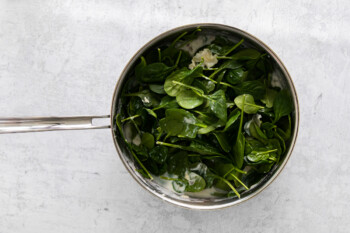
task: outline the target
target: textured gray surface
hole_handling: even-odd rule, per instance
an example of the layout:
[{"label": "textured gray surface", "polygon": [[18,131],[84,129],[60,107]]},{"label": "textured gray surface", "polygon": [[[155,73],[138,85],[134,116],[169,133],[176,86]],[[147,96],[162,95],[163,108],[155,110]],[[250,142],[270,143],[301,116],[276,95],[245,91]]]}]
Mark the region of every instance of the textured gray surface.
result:
[{"label": "textured gray surface", "polygon": [[298,93],[301,110],[301,122],[299,138],[291,159],[283,172],[274,183],[257,197],[241,205],[222,210],[208,212],[190,211],[162,202],[144,191],[131,177],[118,159],[108,130],[57,132],[10,135],[0,135],[0,233],[27,233],[50,232],[60,233],[121,232],[340,232],[348,232],[350,227],[350,137],[349,133],[350,69],[350,2],[346,0],[294,1],[148,1],[23,1],[0,1],[0,116],[62,115],[78,115],[105,114],[109,112],[113,89],[118,76],[130,57],[145,43],[160,33],[177,26],[198,22],[210,22],[228,24],[250,32],[268,44],[280,57],[291,73]]}]

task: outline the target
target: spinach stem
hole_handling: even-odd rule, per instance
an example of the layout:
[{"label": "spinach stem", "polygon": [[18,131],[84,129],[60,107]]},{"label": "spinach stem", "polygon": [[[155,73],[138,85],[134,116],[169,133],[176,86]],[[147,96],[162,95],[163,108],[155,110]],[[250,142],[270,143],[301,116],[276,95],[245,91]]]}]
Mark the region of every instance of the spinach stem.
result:
[{"label": "spinach stem", "polygon": [[131,152],[133,156],[138,163],[146,173],[149,177],[152,181],[153,179],[153,178],[149,172],[145,167],[143,164],[132,150],[131,148]]},{"label": "spinach stem", "polygon": [[158,141],[161,137],[163,133],[162,129],[160,127],[159,134],[156,139]]},{"label": "spinach stem", "polygon": [[219,84],[226,86],[227,86],[233,89],[237,89],[237,88],[229,84],[224,82],[220,82]]},{"label": "spinach stem", "polygon": [[231,57],[221,56],[217,56],[217,59],[226,59],[230,60],[233,58]]},{"label": "spinach stem", "polygon": [[229,84],[224,82],[220,82],[218,83],[218,82],[214,80],[209,77],[206,76],[202,74],[201,77],[210,81],[211,81],[216,84],[222,84],[222,85],[230,87],[234,89],[235,89],[237,88]]},{"label": "spinach stem", "polygon": [[244,171],[239,169],[233,165],[233,168],[231,169],[223,176],[224,178],[233,171],[235,170],[236,171],[243,174],[247,174],[248,173]]},{"label": "spinach stem", "polygon": [[204,71],[214,71],[220,68],[203,68]]},{"label": "spinach stem", "polygon": [[221,180],[227,184],[237,196],[239,198],[240,198],[240,194],[238,192],[229,181],[224,178],[217,175],[214,175],[214,177]]},{"label": "spinach stem", "polygon": [[131,121],[134,125],[139,134],[141,135],[141,132],[139,128],[133,118],[129,120],[131,120]]},{"label": "spinach stem", "polygon": [[156,49],[158,50],[158,57],[160,63],[162,60],[161,53],[161,49],[160,48]]},{"label": "spinach stem", "polygon": [[177,67],[181,57],[182,53],[182,51],[180,51],[175,64],[175,67]]},{"label": "spinach stem", "polygon": [[216,70],[208,77],[211,79],[214,77],[215,77],[215,75],[223,70],[225,68],[220,68]]},{"label": "spinach stem", "polygon": [[246,190],[250,190],[249,189],[238,177],[231,173],[230,174],[233,178],[237,180],[237,182],[239,182]]},{"label": "spinach stem", "polygon": [[[177,47],[180,48],[186,44],[194,40],[194,38],[192,38],[190,39],[185,41],[181,44]],[[189,37],[194,36],[197,31],[201,32],[200,31],[202,30],[198,27],[197,29],[192,32],[189,36]],[[186,33],[185,36],[187,33],[186,31]]]},{"label": "spinach stem", "polygon": [[[156,141],[157,146],[158,145],[161,145],[175,148],[193,152],[200,153],[200,151],[198,149],[190,147],[191,146],[183,146],[169,143],[158,141]],[[215,152],[211,152],[207,154],[210,155],[217,155],[221,157],[222,158],[226,158],[225,156],[219,153]]]},{"label": "spinach stem", "polygon": [[269,154],[269,153],[277,151],[277,149],[274,149],[272,150],[260,152],[257,153],[262,155],[265,154]]},{"label": "spinach stem", "polygon": [[204,124],[199,123],[195,124],[193,124],[202,128],[207,128],[208,126]]},{"label": "spinach stem", "polygon": [[[186,84],[176,81],[172,81],[172,83],[182,86],[183,86],[192,90],[197,94],[203,97],[204,97],[203,94],[204,96],[204,91],[200,89]],[[197,93],[198,91],[199,93],[199,94]]]},{"label": "spinach stem", "polygon": [[117,129],[118,127],[119,133],[120,133],[122,138],[126,144],[130,151],[133,156],[137,162],[149,177],[152,181],[153,179],[153,177],[151,175],[142,163],[138,158],[137,156],[132,149],[131,145],[128,143],[129,142],[125,139],[124,134],[122,129],[121,120],[119,124],[118,122],[118,119],[122,116],[119,114],[117,114],[116,119]]},{"label": "spinach stem", "polygon": [[223,55],[226,56],[229,54],[244,42],[244,39],[241,39],[239,42],[228,51]]},{"label": "spinach stem", "polygon": [[185,32],[180,35],[172,42],[171,47],[174,47],[177,41],[179,40],[188,33],[187,31]]},{"label": "spinach stem", "polygon": [[120,121],[122,122],[129,121],[127,120],[132,120],[138,117],[140,117],[140,115],[135,115],[128,117]]},{"label": "spinach stem", "polygon": [[239,128],[238,135],[240,135],[242,131],[243,120],[244,112],[245,100],[246,96],[244,94],[243,99],[243,103],[241,111],[241,115],[240,124]]}]

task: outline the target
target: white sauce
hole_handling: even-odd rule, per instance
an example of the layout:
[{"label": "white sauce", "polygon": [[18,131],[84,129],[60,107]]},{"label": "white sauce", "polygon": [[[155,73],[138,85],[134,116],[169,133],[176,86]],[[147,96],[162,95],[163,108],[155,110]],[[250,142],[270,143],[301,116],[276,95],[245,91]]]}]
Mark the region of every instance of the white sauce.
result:
[{"label": "white sauce", "polygon": [[[212,194],[216,193],[220,193],[224,194],[228,193],[224,191],[213,187],[209,188],[207,188],[199,192],[184,192],[184,186],[182,190],[181,189],[182,187],[176,186],[177,190],[178,190],[183,191],[183,195],[180,197],[187,198],[193,197],[198,198],[218,198]],[[175,192],[173,188],[173,184],[171,183],[174,181],[162,179],[159,177],[154,177],[153,181],[162,187],[173,192]],[[189,182],[195,182],[191,178],[188,172],[185,173],[185,177]],[[177,176],[175,175],[171,175],[167,173],[166,173],[161,176],[163,176],[173,178],[177,178]]]},{"label": "white sauce", "polygon": [[139,134],[135,134],[137,135],[133,138],[132,143],[137,146],[139,146],[141,143],[141,138]]},{"label": "white sauce", "polygon": [[282,89],[284,89],[282,84],[281,82],[281,78],[274,72],[272,73],[271,82],[271,86],[274,87],[278,87]]},{"label": "white sauce", "polygon": [[199,192],[185,192],[185,195],[190,197],[203,198],[216,198],[218,197],[214,196],[215,193],[219,193],[226,194],[227,192],[217,189],[214,187],[210,187],[212,188],[207,188]]},{"label": "white sauce", "polygon": [[205,35],[207,36],[201,35],[199,37],[194,40],[180,47],[180,49],[181,49],[187,52],[192,56],[193,56],[198,49],[206,45],[208,45],[214,41],[215,40],[215,36],[211,35]]},{"label": "white sauce", "polygon": [[127,124],[125,124],[123,128],[123,132],[125,137],[128,142],[132,141],[133,133],[129,124],[128,122]]},{"label": "white sauce", "polygon": [[185,123],[188,124],[194,124],[195,123],[193,119],[185,117],[184,120]]}]

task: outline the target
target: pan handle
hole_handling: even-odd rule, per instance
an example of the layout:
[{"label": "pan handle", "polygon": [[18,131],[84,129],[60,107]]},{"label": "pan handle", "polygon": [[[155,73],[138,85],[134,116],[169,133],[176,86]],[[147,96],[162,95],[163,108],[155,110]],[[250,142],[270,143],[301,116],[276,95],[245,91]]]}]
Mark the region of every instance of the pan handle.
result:
[{"label": "pan handle", "polygon": [[94,119],[106,118],[110,118],[109,114],[104,116],[86,116],[64,117],[37,117],[15,118],[0,118],[0,134],[14,133],[35,132],[49,131],[64,130],[74,130],[93,129],[97,129],[110,128],[110,124],[106,125],[94,125],[93,122]]}]

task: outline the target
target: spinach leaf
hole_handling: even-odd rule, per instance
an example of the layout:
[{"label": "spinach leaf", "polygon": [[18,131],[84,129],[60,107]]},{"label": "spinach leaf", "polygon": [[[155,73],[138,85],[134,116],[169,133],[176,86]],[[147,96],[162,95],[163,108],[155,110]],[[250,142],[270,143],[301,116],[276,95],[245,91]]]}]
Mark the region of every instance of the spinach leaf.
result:
[{"label": "spinach leaf", "polygon": [[286,118],[280,120],[278,124],[279,127],[277,127],[277,132],[283,139],[283,140],[287,141],[291,136],[291,118],[289,114],[287,120],[286,119]]},{"label": "spinach leaf", "polygon": [[213,184],[215,177],[214,177],[212,172],[209,169],[204,163],[198,162],[199,163],[195,163],[190,166],[190,171],[196,173],[202,177],[203,177],[206,183],[206,187],[210,188],[211,186],[212,188]]},{"label": "spinach leaf", "polygon": [[235,163],[238,168],[242,168],[243,164],[244,157],[245,141],[245,137],[244,137],[242,132],[243,122],[243,118],[245,106],[245,102],[246,96],[243,96],[242,101],[241,115],[240,124],[238,132],[236,141],[233,147],[233,156]]},{"label": "spinach leaf", "polygon": [[152,148],[149,153],[150,158],[152,159],[159,164],[163,164],[166,160],[168,156],[168,148],[163,146],[156,146]]},{"label": "spinach leaf", "polygon": [[174,144],[159,141],[155,142],[159,145],[161,145],[179,149],[186,151],[194,152],[203,155],[213,155],[218,156],[225,159],[226,158],[224,154],[223,156],[218,149],[206,143],[202,143],[193,141],[190,145],[191,146],[185,146]]},{"label": "spinach leaf", "polygon": [[273,106],[274,101],[277,94],[277,91],[276,91],[272,89],[267,89],[266,92],[265,96],[262,100],[261,98],[261,102],[265,104],[267,108],[272,108]]},{"label": "spinach leaf", "polygon": [[265,135],[255,121],[252,121],[249,126],[249,131],[251,136],[257,139],[263,143],[266,144],[268,140],[267,136]]},{"label": "spinach leaf", "polygon": [[154,146],[155,141],[154,140],[154,136],[152,134],[145,132],[147,133],[143,133],[142,136],[142,140],[141,138],[142,145],[143,145],[149,149],[152,149]]},{"label": "spinach leaf", "polygon": [[[118,112],[115,123],[116,136],[126,154],[134,158],[136,170],[144,177],[152,179],[154,175],[172,182],[173,190],[180,193],[200,192],[211,187],[222,189],[212,195],[224,197],[239,197],[245,191],[265,177],[266,173],[270,172],[287,151],[287,141],[292,137],[293,127],[292,120],[293,102],[288,91],[271,87],[273,67],[270,57],[247,44],[243,45],[243,39],[236,43],[225,35],[217,35],[215,39],[205,31],[198,33],[202,30],[198,28],[191,32],[183,32],[168,41],[163,41],[143,54],[138,63],[128,75],[128,79],[124,84],[121,96],[116,106]],[[192,57],[197,49],[210,49],[219,62],[209,68],[206,65],[206,57],[198,64],[198,54]],[[192,44],[203,41],[202,48]],[[193,67],[193,62],[198,65]]]},{"label": "spinach leaf", "polygon": [[217,133],[213,133],[216,138],[218,141],[221,147],[224,151],[228,153],[231,149],[231,147],[228,140],[227,139],[227,135],[223,132],[215,132]]},{"label": "spinach leaf", "polygon": [[188,175],[188,184],[185,189],[185,191],[190,192],[197,192],[201,191],[206,187],[206,183],[204,179],[199,175],[193,172],[190,172]]},{"label": "spinach leaf", "polygon": [[199,106],[203,103],[203,98],[195,93],[195,92],[189,89],[185,90],[183,90],[176,96],[176,100],[180,106],[186,109],[191,109],[195,108]]},{"label": "spinach leaf", "polygon": [[136,96],[140,98],[145,106],[147,107],[151,107],[154,106],[154,107],[158,106],[159,102],[159,101],[155,95],[148,90],[144,90],[136,93],[130,93],[123,95],[126,96]]},{"label": "spinach leaf", "polygon": [[248,49],[243,49],[239,51],[230,57],[234,60],[254,60],[259,58],[261,54],[260,53],[260,52],[254,49],[246,48]]},{"label": "spinach leaf", "polygon": [[233,111],[231,113],[227,122],[226,121],[225,129],[224,127],[223,132],[227,131],[236,121],[239,117],[240,116],[240,112],[238,110],[238,108]]},{"label": "spinach leaf", "polygon": [[227,120],[227,113],[226,100],[225,93],[223,90],[219,90],[208,96],[209,107],[214,114],[221,120],[224,122],[228,121]]},{"label": "spinach leaf", "polygon": [[169,67],[163,63],[153,63],[143,67],[141,72],[141,76],[140,78],[142,82],[146,82],[147,83],[164,81],[167,75],[174,69],[173,67]]},{"label": "spinach leaf", "polygon": [[172,155],[168,158],[168,163],[167,161],[168,167],[168,171],[170,174],[174,174],[179,176],[182,177],[184,176],[186,171],[187,171],[189,166],[188,161],[187,153],[183,151],[181,151],[177,153]]},{"label": "spinach leaf", "polygon": [[175,81],[188,85],[192,83],[193,79],[200,76],[202,72],[203,68],[201,66],[197,66],[192,70],[186,69],[188,68],[183,68],[174,72],[166,78],[164,85],[164,89],[166,93],[170,96],[177,96],[177,95],[184,87],[178,84],[174,84],[174,80]]},{"label": "spinach leaf", "polygon": [[248,72],[246,70],[245,72],[243,68],[237,68],[239,69],[229,70],[229,71],[225,73],[225,77],[227,81],[228,82],[234,85],[239,84],[243,82],[247,76]]},{"label": "spinach leaf", "polygon": [[157,115],[153,110],[145,108],[145,109],[149,115],[154,116],[152,117],[157,118]]},{"label": "spinach leaf", "polygon": [[234,89],[237,95],[248,94],[252,95],[255,99],[260,99],[264,98],[265,94],[265,86],[261,81],[257,80],[252,80],[254,81],[246,81],[241,83],[237,86]]},{"label": "spinach leaf", "polygon": [[247,156],[248,161],[254,163],[269,162],[268,160],[276,161],[276,157],[274,152],[278,151],[276,150],[278,149],[274,149],[272,150],[267,150],[253,151],[249,154]]},{"label": "spinach leaf", "polygon": [[289,94],[286,90],[281,90],[276,96],[273,104],[273,108],[275,113],[275,117],[274,122],[277,122],[281,117],[289,115],[292,112],[293,108],[293,104],[291,98]]},{"label": "spinach leaf", "polygon": [[199,153],[199,154],[208,155],[221,155],[220,151],[217,148],[206,142],[198,140],[194,140],[196,141],[192,141],[189,147],[193,149],[193,151]]},{"label": "spinach leaf", "polygon": [[165,113],[166,114],[165,118],[161,119],[160,124],[161,128],[170,136],[186,137],[191,138],[195,138],[198,131],[200,127],[200,125],[198,121],[195,116],[191,113],[182,109],[167,109]]},{"label": "spinach leaf", "polygon": [[149,84],[149,89],[155,93],[158,94],[166,94],[165,90],[164,92],[164,88],[163,84]]},{"label": "spinach leaf", "polygon": [[257,113],[258,110],[263,108],[264,107],[255,104],[253,96],[249,94],[242,94],[244,95],[237,96],[234,101],[238,108],[243,109],[244,109],[244,112],[249,114],[253,114]]},{"label": "spinach leaf", "polygon": [[160,102],[159,106],[158,106],[152,110],[157,110],[163,108],[168,109],[177,108],[179,107],[175,98],[168,96],[166,96],[162,98]]},{"label": "spinach leaf", "polygon": [[141,81],[142,76],[143,74],[143,70],[147,65],[145,58],[142,56],[141,55],[141,60],[139,64],[135,67],[135,75],[137,79],[137,80]]}]

